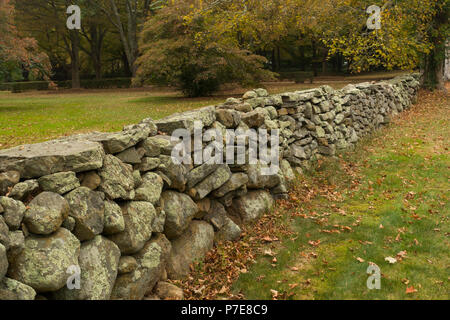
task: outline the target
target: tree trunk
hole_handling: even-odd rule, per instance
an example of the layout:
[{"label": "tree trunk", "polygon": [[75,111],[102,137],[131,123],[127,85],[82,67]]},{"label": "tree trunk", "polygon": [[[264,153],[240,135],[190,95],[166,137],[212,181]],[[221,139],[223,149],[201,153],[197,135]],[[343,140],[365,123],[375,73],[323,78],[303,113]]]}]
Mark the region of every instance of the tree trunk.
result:
[{"label": "tree trunk", "polygon": [[424,62],[423,82],[423,86],[431,90],[445,90],[445,83],[444,76],[446,52],[446,34],[445,29],[447,28],[446,24],[448,23],[449,15],[449,11],[448,7],[444,7],[439,10],[434,19],[432,27],[429,32],[431,41],[433,43],[434,49],[425,57]]},{"label": "tree trunk", "polygon": [[79,50],[80,41],[79,37],[78,30],[72,30],[71,32],[70,30],[71,48],[71,64],[72,84],[72,88],[75,89],[79,89],[80,87],[80,71]]}]

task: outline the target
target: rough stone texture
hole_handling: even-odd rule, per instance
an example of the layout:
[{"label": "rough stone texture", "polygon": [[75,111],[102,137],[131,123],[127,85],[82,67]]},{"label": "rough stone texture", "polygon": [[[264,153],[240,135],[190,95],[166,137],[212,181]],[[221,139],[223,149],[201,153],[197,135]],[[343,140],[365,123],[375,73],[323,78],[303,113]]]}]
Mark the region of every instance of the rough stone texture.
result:
[{"label": "rough stone texture", "polygon": [[255,189],[272,188],[276,186],[281,182],[278,173],[270,175],[264,174],[263,169],[264,168],[268,169],[268,167],[260,164],[255,165],[249,165],[247,175],[248,173],[248,180],[247,187],[251,189]]},{"label": "rough stone texture", "polygon": [[184,300],[184,295],[183,290],[172,284],[164,281],[159,281],[161,282],[158,282],[155,288],[155,292],[158,297],[163,300]]},{"label": "rough stone texture", "polygon": [[193,187],[199,183],[219,168],[220,164],[210,163],[205,163],[191,170],[186,176],[187,182],[188,180],[187,186],[189,189]]},{"label": "rough stone texture", "polygon": [[135,168],[142,172],[147,172],[155,169],[158,168],[161,163],[161,159],[157,158],[146,157],[142,159],[142,162]]},{"label": "rough stone texture", "polygon": [[197,206],[191,198],[185,194],[178,193],[173,191],[166,191],[161,194],[162,207],[166,215],[166,218],[164,232],[168,239],[170,240],[180,236],[189,225],[189,224],[196,214],[198,210]]},{"label": "rough stone texture", "polygon": [[11,188],[20,181],[20,172],[16,171],[6,171],[8,172],[4,172],[0,173],[0,195],[6,195],[8,192],[10,188]]},{"label": "rough stone texture", "polygon": [[125,163],[132,164],[137,164],[141,163],[141,159],[142,157],[137,151],[135,147],[130,147],[132,148],[127,149],[116,155],[115,156],[123,162]]},{"label": "rough stone texture", "polygon": [[102,233],[104,226],[104,212],[105,208],[103,198],[100,192],[93,191],[85,187],[81,187],[72,191],[65,196],[65,198],[69,204],[70,208],[69,215],[75,219],[76,223],[73,233],[82,241],[89,240]]},{"label": "rough stone texture", "polygon": [[81,186],[86,187],[92,190],[94,190],[98,188],[101,183],[101,178],[95,171],[85,172],[81,180]]},{"label": "rough stone texture", "polygon": [[7,247],[7,253],[8,259],[9,261],[13,261],[17,255],[21,253],[25,247],[25,237],[22,231],[18,230],[19,231],[10,231],[8,235],[8,242],[6,247]]},{"label": "rough stone texture", "polygon": [[97,141],[102,143],[106,153],[113,154],[119,153],[135,145],[141,141],[145,139],[150,135],[155,135],[157,130],[155,125],[151,119],[146,119],[140,124],[127,127],[121,132],[111,133],[103,133],[93,134],[90,139],[93,141]]},{"label": "rough stone texture", "polygon": [[213,192],[212,195],[214,197],[219,198],[224,196],[230,192],[234,191],[247,184],[249,180],[248,175],[244,173],[233,173],[230,179],[223,185],[218,189]]},{"label": "rough stone texture", "polygon": [[142,249],[145,244],[152,236],[152,223],[156,216],[156,211],[152,204],[148,202],[140,202],[134,201],[125,203],[121,206],[125,224],[125,230],[109,237],[114,242],[117,244],[123,254],[133,254]]},{"label": "rough stone texture", "polygon": [[227,216],[225,216],[224,219],[224,223],[220,230],[218,230],[215,234],[215,236],[214,240],[216,243],[222,241],[235,241],[239,240],[242,232],[241,228],[231,219]]},{"label": "rough stone texture", "polygon": [[13,279],[11,279],[6,277],[0,281],[0,300],[34,300],[36,296],[36,292],[33,288]]},{"label": "rough stone texture", "polygon": [[61,228],[56,232],[49,236],[39,236],[31,235],[25,239],[25,249],[12,261],[10,261],[10,267],[8,271],[8,276],[25,284],[30,286],[38,292],[46,292],[59,290],[66,285],[67,277],[66,271],[70,265],[78,265],[78,258],[80,250],[80,241],[66,229]]},{"label": "rough stone texture", "polygon": [[169,187],[173,189],[183,192],[185,191],[186,187],[187,180],[186,176],[189,170],[187,166],[182,165],[178,165],[174,163],[171,156],[160,155],[161,164],[158,169],[165,175],[169,178],[170,182]]},{"label": "rough stone texture", "polygon": [[136,191],[135,200],[140,201],[146,201],[151,203],[154,205],[159,201],[163,187],[163,180],[157,173],[149,172],[142,177],[142,183]]},{"label": "rough stone texture", "polygon": [[2,244],[0,244],[0,282],[6,274],[8,269],[9,264],[8,261],[6,253],[6,249],[4,245]]},{"label": "rough stone texture", "polygon": [[133,171],[131,167],[125,164],[121,161],[115,157],[111,155],[106,155],[105,157],[104,164],[101,170],[99,170],[99,175],[102,180],[100,185],[98,189],[102,191],[112,200],[117,199],[132,200],[134,197],[134,184]]},{"label": "rough stone texture", "polygon": [[212,173],[199,183],[193,188],[189,190],[190,196],[195,200],[200,200],[204,198],[213,191],[219,188],[225,184],[231,177],[231,171],[227,165],[221,165]]},{"label": "rough stone texture", "polygon": [[271,195],[267,191],[261,190],[252,191],[245,195],[241,197],[234,200],[232,205],[229,209],[229,213],[234,217],[237,217],[243,223],[249,223],[254,221],[261,217],[264,214],[269,212],[272,208],[274,204],[274,201]]},{"label": "rough stone texture", "polygon": [[37,144],[27,145],[17,147],[5,150],[0,150],[0,172],[4,171],[13,170],[20,172],[22,178],[35,178],[59,172],[70,171],[79,172],[93,170],[100,168],[103,164],[104,151],[101,145],[94,142],[78,140],[60,139]]},{"label": "rough stone texture", "polygon": [[9,228],[5,221],[4,222],[4,218],[0,215],[0,244],[3,244],[8,250],[9,238]]},{"label": "rough stone texture", "polygon": [[104,219],[104,227],[103,234],[110,235],[115,234],[121,232],[125,230],[125,223],[123,215],[122,210],[118,204],[112,201],[106,200],[104,206],[105,204]]},{"label": "rough stone texture", "polygon": [[138,265],[137,260],[132,256],[122,256],[119,261],[118,268],[118,274],[124,274],[132,272],[137,269]]},{"label": "rough stone texture", "polygon": [[81,246],[80,254],[78,259],[81,272],[81,285],[80,290],[69,290],[66,286],[54,294],[56,298],[66,300],[109,300],[117,275],[120,256],[120,251],[116,244],[109,240],[101,236],[96,236],[94,239],[83,243]]},{"label": "rough stone texture", "polygon": [[10,197],[16,200],[20,200],[23,201],[38,192],[39,188],[39,184],[37,180],[33,179],[31,180],[27,180],[23,182],[16,184],[11,191],[9,195],[9,197]]},{"label": "rough stone texture", "polygon": [[57,193],[62,195],[80,186],[80,183],[74,172],[61,172],[50,175],[44,176],[38,179],[39,185],[44,191],[48,191]]},{"label": "rough stone texture", "polygon": [[187,276],[190,271],[190,265],[195,261],[203,259],[207,252],[213,248],[214,236],[214,229],[210,224],[204,221],[192,221],[187,230],[178,238],[172,241],[172,249],[167,267],[168,275],[170,279],[179,279]]},{"label": "rough stone texture", "polygon": [[51,192],[42,192],[30,202],[24,216],[24,222],[29,231],[35,234],[46,235],[53,233],[60,227],[69,214],[69,204],[63,197],[58,194]]},{"label": "rough stone texture", "polygon": [[21,202],[7,197],[0,197],[0,206],[4,209],[3,216],[4,220],[11,230],[17,230],[20,226],[26,209],[25,205]]},{"label": "rough stone texture", "polygon": [[168,135],[172,135],[175,130],[182,128],[187,130],[192,133],[194,129],[194,121],[201,121],[205,127],[209,126],[215,122],[216,118],[216,113],[214,107],[205,107],[200,109],[172,115],[156,122],[158,130]]},{"label": "rough stone texture", "polygon": [[145,244],[142,250],[137,253],[134,257],[136,259],[138,266],[134,271],[118,276],[111,297],[112,299],[133,300],[139,300],[143,298],[147,292],[150,292],[161,277],[166,267],[169,254],[171,250],[171,243],[161,234],[159,234]]}]

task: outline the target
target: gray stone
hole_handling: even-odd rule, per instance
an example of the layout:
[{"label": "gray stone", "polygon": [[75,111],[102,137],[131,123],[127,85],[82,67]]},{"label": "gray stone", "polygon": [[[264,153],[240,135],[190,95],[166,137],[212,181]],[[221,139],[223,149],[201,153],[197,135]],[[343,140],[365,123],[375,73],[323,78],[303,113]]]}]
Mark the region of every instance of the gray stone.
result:
[{"label": "gray stone", "polygon": [[141,145],[145,152],[145,156],[150,157],[157,157],[162,154],[167,155],[171,155],[173,148],[180,142],[177,138],[174,142],[171,136],[159,135],[147,138]]},{"label": "gray stone", "polygon": [[[4,172],[0,173],[0,195],[6,195],[9,191],[10,188],[15,187],[13,186],[20,182],[20,172],[16,171],[7,171],[9,172]],[[0,165],[1,167],[1,163],[0,161]],[[0,160],[1,162],[1,157]]]},{"label": "gray stone", "polygon": [[134,201],[130,202],[127,202],[121,205],[122,211],[125,223],[125,230],[108,237],[117,244],[123,254],[133,254],[142,249],[145,244],[152,236],[152,223],[156,216],[156,211],[152,204],[148,202],[143,202]]},{"label": "gray stone", "polygon": [[211,205],[210,209],[207,214],[202,219],[208,222],[213,226],[215,231],[217,231],[221,229],[224,225],[226,221],[226,211],[224,207],[220,202],[216,201],[211,201]]},{"label": "gray stone", "polygon": [[8,272],[8,276],[25,284],[30,286],[38,292],[42,292],[57,291],[66,285],[68,276],[66,272],[69,266],[78,265],[78,258],[80,250],[80,241],[66,229],[61,228],[50,236],[39,236],[31,235],[25,239],[25,247],[23,251],[12,260]]},{"label": "gray stone", "polygon": [[109,240],[99,235],[93,239],[82,244],[78,260],[81,273],[81,285],[80,290],[69,290],[66,286],[54,294],[57,299],[68,300],[109,300],[118,272],[118,267],[120,256],[120,251],[116,244]]},{"label": "gray stone", "polygon": [[142,159],[142,162],[135,168],[142,172],[147,172],[155,169],[158,168],[161,163],[161,160],[158,158],[154,158],[146,157]]},{"label": "gray stone", "polygon": [[225,109],[217,109],[216,114],[217,120],[227,128],[236,128],[241,120],[241,117],[238,111]]},{"label": "gray stone", "polygon": [[181,113],[174,114],[165,118],[161,120],[157,121],[158,131],[171,135],[175,130],[180,129],[185,129],[192,133],[194,129],[194,122],[198,121],[202,122],[205,127],[212,125],[216,119],[215,106],[211,106],[195,110]]},{"label": "gray stone", "polygon": [[220,165],[219,164],[215,164],[214,161],[210,161],[197,167],[193,169],[187,174],[186,178],[187,182],[187,186],[189,189],[193,187],[199,183],[212,173],[217,170],[217,169]]},{"label": "gray stone", "polygon": [[112,200],[116,199],[131,200],[134,198],[134,184],[133,171],[131,166],[125,164],[117,158],[111,155],[107,155],[105,158],[103,168],[99,170],[99,175],[102,180],[98,190],[102,191]]},{"label": "gray stone", "polygon": [[141,163],[141,159],[142,157],[137,151],[135,147],[131,147],[115,155],[115,156],[123,162],[125,163],[132,164],[137,164]]},{"label": "gray stone", "polygon": [[69,215],[75,219],[76,223],[73,233],[82,241],[93,239],[96,235],[103,233],[104,223],[104,213],[105,207],[102,195],[100,192],[93,191],[85,187],[81,187],[74,190],[65,196],[65,198],[68,202],[70,207]]},{"label": "gray stone", "polygon": [[142,183],[138,189],[136,189],[136,193],[135,200],[140,201],[146,201],[151,203],[154,205],[159,201],[163,187],[163,180],[157,173],[149,172],[142,177]]},{"label": "gray stone", "polygon": [[247,173],[248,175],[248,179],[247,188],[252,189],[257,189],[270,188],[274,187],[280,183],[280,178],[278,174],[268,174],[262,170],[267,169],[268,171],[269,167],[267,165],[263,165],[259,163],[255,165],[249,165]]},{"label": "gray stone", "polygon": [[146,293],[151,292],[156,284],[162,276],[166,267],[169,254],[171,250],[171,243],[161,234],[158,235],[145,244],[144,248],[135,255],[134,256],[137,262],[138,266],[134,271],[124,274],[118,276],[110,299],[135,300],[142,300]]},{"label": "gray stone", "polygon": [[130,273],[137,269],[138,265],[137,260],[132,256],[122,256],[119,261],[118,268],[118,275]]},{"label": "gray stone", "polygon": [[25,200],[36,193],[39,189],[39,185],[38,181],[33,179],[34,180],[28,180],[19,183],[14,186],[9,195],[9,197],[10,197],[16,200]]},{"label": "gray stone", "polygon": [[12,279],[6,277],[0,281],[0,300],[34,300],[36,296],[35,290],[29,286],[22,283],[13,279]]},{"label": "gray stone", "polygon": [[243,99],[253,99],[258,97],[258,94],[253,90],[247,92],[243,95]]},{"label": "gray stone", "polygon": [[5,246],[2,244],[0,244],[0,281],[3,279],[7,272],[8,268],[9,265]]},{"label": "gray stone", "polygon": [[247,124],[249,128],[258,128],[264,124],[265,118],[265,114],[266,113],[255,110],[250,112],[246,113],[241,116],[241,120],[246,124]]},{"label": "gray stone", "polygon": [[235,217],[243,223],[246,224],[254,221],[258,219],[263,215],[269,213],[274,205],[274,201],[270,193],[264,190],[258,190],[249,192],[245,195],[239,198],[234,199],[232,205],[229,209],[228,213]]},{"label": "gray stone", "polygon": [[96,142],[61,139],[37,144],[20,146],[10,149],[0,151],[0,171],[15,170],[20,172],[22,178],[35,178],[59,172],[71,171],[80,172],[98,169],[102,166],[104,153],[102,146]]},{"label": "gray stone", "polygon": [[170,240],[180,236],[189,225],[189,224],[196,214],[198,210],[197,206],[195,203],[188,195],[179,193],[172,191],[164,191],[161,196],[161,202],[162,208],[166,215],[165,228],[164,232],[168,239]]},{"label": "gray stone", "polygon": [[165,232],[164,231],[166,216],[166,212],[159,207],[157,208],[156,209],[156,217],[152,224],[152,228],[153,232],[161,233]]},{"label": "gray stone", "polygon": [[63,227],[72,232],[73,232],[74,228],[75,230],[76,221],[73,217],[69,216],[64,220],[64,221],[62,225]]},{"label": "gray stone", "polygon": [[205,257],[206,253],[213,248],[214,236],[214,229],[210,224],[204,221],[192,221],[187,230],[178,238],[172,241],[172,249],[167,267],[167,272],[170,279],[178,279],[183,278],[189,274],[190,270],[190,266],[194,261],[199,261]]},{"label": "gray stone", "polygon": [[9,238],[9,228],[5,221],[4,220],[3,216],[0,215],[0,244],[3,244],[8,250]]},{"label": "gray stone", "polygon": [[106,152],[106,153],[113,154],[119,153],[134,146],[144,139],[148,138],[148,136],[156,134],[156,127],[154,123],[150,120],[149,122],[131,126],[124,128],[124,130],[120,132],[112,133],[103,133],[93,134],[90,139],[93,141],[101,142]]},{"label": "gray stone", "polygon": [[118,204],[113,201],[107,200],[106,199],[105,204],[104,221],[104,228],[103,233],[107,235],[112,235],[121,232],[125,230],[125,222],[123,217],[122,210]]},{"label": "gray stone", "polygon": [[8,243],[6,247],[7,247],[7,253],[8,259],[9,261],[13,261],[18,254],[20,254],[25,247],[25,237],[22,231],[18,230],[20,231],[10,231],[8,235]]},{"label": "gray stone", "polygon": [[280,164],[280,168],[282,173],[287,181],[292,181],[295,179],[295,175],[290,164],[287,160],[283,159]]},{"label": "gray stone", "polygon": [[224,224],[221,229],[216,232],[215,235],[214,241],[217,243],[223,241],[235,241],[239,240],[242,232],[241,228],[231,219],[227,216],[225,216],[225,219]]},{"label": "gray stone", "polygon": [[189,190],[190,196],[195,200],[200,200],[204,198],[213,191],[219,188],[225,184],[231,177],[231,171],[227,165],[221,165],[212,173],[199,183],[193,188]]},{"label": "gray stone", "polygon": [[186,176],[189,170],[187,166],[175,164],[171,156],[166,156],[162,155],[160,156],[161,164],[159,169],[163,174],[169,178],[170,182],[170,188],[183,192],[185,191],[187,181]]},{"label": "gray stone", "polygon": [[51,192],[42,192],[30,202],[24,216],[24,222],[28,230],[34,234],[47,235],[52,233],[59,229],[69,213],[69,204],[63,197],[58,194]]},{"label": "gray stone", "polygon": [[6,197],[0,197],[0,206],[2,206],[4,211],[3,216],[4,220],[11,230],[18,230],[21,225],[26,208],[22,202]]},{"label": "gray stone", "polygon": [[142,180],[141,173],[139,170],[134,170],[133,172],[133,176],[135,188],[137,188],[142,184]]},{"label": "gray stone", "polygon": [[224,196],[230,192],[234,191],[247,184],[249,180],[248,175],[244,173],[233,173],[230,179],[223,185],[218,189],[213,192],[212,195],[214,197],[219,198]]},{"label": "gray stone", "polygon": [[172,284],[167,282],[161,281],[159,282],[158,282],[155,288],[155,292],[158,297],[163,300],[184,300],[184,295],[183,290]]},{"label": "gray stone", "polygon": [[75,189],[80,187],[80,183],[74,172],[62,172],[53,174],[44,176],[38,179],[39,184],[44,191],[48,191],[57,193],[62,195]]},{"label": "gray stone", "polygon": [[95,171],[91,171],[83,174],[83,176],[81,180],[81,186],[86,187],[92,190],[96,190],[99,186],[101,183],[101,177]]}]

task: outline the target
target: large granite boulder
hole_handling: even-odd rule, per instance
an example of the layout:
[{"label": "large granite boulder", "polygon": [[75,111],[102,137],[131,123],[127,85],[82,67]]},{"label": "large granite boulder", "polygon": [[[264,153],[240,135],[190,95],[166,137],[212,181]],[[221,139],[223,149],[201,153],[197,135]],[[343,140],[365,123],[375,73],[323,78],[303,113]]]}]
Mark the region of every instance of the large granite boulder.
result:
[{"label": "large granite boulder", "polygon": [[4,172],[0,173],[0,195],[6,195],[8,192],[10,188],[15,187],[13,186],[20,182],[20,172],[16,171],[6,171],[8,172]]},{"label": "large granite boulder", "polygon": [[3,216],[4,220],[11,230],[18,230],[21,225],[26,208],[24,204],[20,201],[18,201],[8,197],[0,197],[0,205],[3,209]]},{"label": "large granite boulder", "polygon": [[172,191],[164,191],[161,196],[161,205],[166,215],[165,225],[164,232],[168,239],[170,240],[180,236],[189,225],[189,224],[196,214],[198,210],[196,203],[191,199],[188,195]]},{"label": "large granite boulder", "polygon": [[41,177],[38,180],[40,186],[44,191],[48,191],[57,193],[62,195],[73,190],[74,189],[79,187],[80,183],[74,172],[61,172]]},{"label": "large granite boulder", "polygon": [[8,269],[8,267],[9,265],[7,257],[6,250],[5,246],[2,244],[0,244],[0,279],[1,281],[6,274]]},{"label": "large granite boulder", "polygon": [[110,240],[117,244],[123,254],[133,254],[142,249],[145,244],[152,236],[152,223],[156,216],[156,211],[153,205],[150,202],[134,201],[122,203],[121,207],[125,223],[125,227],[124,231],[109,236]]},{"label": "large granite boulder", "polygon": [[21,178],[35,178],[59,172],[70,171],[79,172],[93,170],[100,168],[103,164],[104,151],[101,144],[84,140],[68,139],[59,139],[37,144],[27,145],[17,147],[5,150],[0,150],[0,171],[14,170],[20,172]]},{"label": "large granite boulder", "polygon": [[103,232],[104,224],[104,213],[105,207],[102,194],[101,192],[97,192],[85,187],[79,187],[66,195],[65,198],[69,204],[70,208],[69,215],[74,218],[76,223],[73,232],[81,241],[90,240]]},{"label": "large granite boulder", "polygon": [[162,178],[158,174],[151,172],[145,174],[142,178],[142,183],[136,191],[135,200],[140,201],[146,201],[151,203],[154,205],[159,201],[163,187],[164,183]]},{"label": "large granite boulder", "polygon": [[270,193],[264,190],[257,190],[255,191],[250,191],[245,195],[241,197],[234,199],[232,206],[228,209],[228,213],[234,217],[240,222],[246,224],[255,221],[263,215],[267,213],[272,209],[274,205],[274,201]]},{"label": "large granite boulder", "polygon": [[122,210],[118,204],[113,201],[107,200],[105,202],[104,226],[103,233],[107,235],[115,234],[121,232],[125,230],[125,221],[122,212]]},{"label": "large granite boulder", "polygon": [[6,277],[2,280],[0,280],[0,300],[34,300],[36,296],[35,290],[31,287],[13,279],[12,279]]},{"label": "large granite boulder", "polygon": [[57,299],[68,300],[109,300],[117,275],[120,256],[120,251],[116,244],[109,240],[101,236],[96,236],[95,238],[82,244],[78,261],[81,272],[81,285],[79,290],[70,290],[66,286],[54,294]]},{"label": "large granite boulder", "polygon": [[51,234],[61,227],[62,224],[69,214],[69,205],[66,199],[58,194],[51,192],[42,192],[30,202],[24,216],[24,222],[29,231],[35,234],[46,235]]},{"label": "large granite boulder", "polygon": [[212,173],[199,183],[193,188],[189,190],[190,196],[195,200],[200,200],[204,198],[213,191],[221,187],[230,179],[232,174],[228,165],[221,165]]},{"label": "large granite boulder", "polygon": [[134,186],[133,170],[131,166],[124,163],[117,158],[111,155],[106,155],[102,169],[98,173],[102,180],[98,190],[105,192],[104,193],[112,200],[116,199],[131,200],[135,197]]},{"label": "large granite boulder", "polygon": [[66,229],[61,228],[50,236],[44,236],[30,235],[25,240],[25,248],[10,262],[10,266],[8,272],[8,276],[29,286],[39,292],[48,292],[58,290],[65,286],[68,278],[66,271],[69,267],[78,265],[78,258],[80,250],[80,243],[78,239]]},{"label": "large granite boulder", "polygon": [[146,293],[150,292],[162,276],[167,264],[169,254],[171,250],[171,245],[164,235],[158,234],[147,242],[143,248],[138,253],[133,256],[137,262],[137,266],[134,266],[134,270],[120,275],[117,278],[111,295],[111,299],[131,300],[140,300],[144,297]]},{"label": "large granite boulder", "polygon": [[179,237],[172,241],[172,249],[167,267],[167,272],[170,279],[181,279],[188,275],[190,271],[190,266],[193,262],[198,261],[204,258],[207,252],[213,248],[214,238],[214,230],[211,224],[204,221],[192,221],[187,230]]}]

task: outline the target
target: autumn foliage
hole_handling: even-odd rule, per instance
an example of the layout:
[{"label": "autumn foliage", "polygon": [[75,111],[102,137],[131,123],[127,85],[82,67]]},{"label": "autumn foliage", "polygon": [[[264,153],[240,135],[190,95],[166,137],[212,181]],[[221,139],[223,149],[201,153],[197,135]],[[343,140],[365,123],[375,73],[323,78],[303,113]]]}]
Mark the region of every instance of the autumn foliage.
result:
[{"label": "autumn foliage", "polygon": [[47,55],[39,50],[38,45],[35,39],[28,37],[21,37],[18,32],[14,24],[14,8],[10,0],[0,0],[0,79],[6,77],[11,70],[15,68],[20,68],[28,72],[31,72],[35,78],[48,78],[50,74],[51,66]]}]

